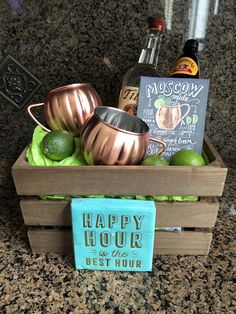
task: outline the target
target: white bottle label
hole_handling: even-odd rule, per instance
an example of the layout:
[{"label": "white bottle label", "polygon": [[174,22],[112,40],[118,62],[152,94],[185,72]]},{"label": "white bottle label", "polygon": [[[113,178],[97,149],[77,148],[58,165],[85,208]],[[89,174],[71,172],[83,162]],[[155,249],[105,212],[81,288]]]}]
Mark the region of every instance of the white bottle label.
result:
[{"label": "white bottle label", "polygon": [[139,92],[139,88],[138,87],[128,86],[123,86],[120,92],[118,108],[128,112],[133,115],[136,115],[137,113],[137,104]]}]

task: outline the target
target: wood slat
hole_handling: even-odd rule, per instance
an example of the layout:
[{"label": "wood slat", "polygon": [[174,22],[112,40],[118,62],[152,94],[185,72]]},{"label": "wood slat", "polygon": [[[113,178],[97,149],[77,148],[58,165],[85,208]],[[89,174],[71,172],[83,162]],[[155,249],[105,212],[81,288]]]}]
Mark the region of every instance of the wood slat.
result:
[{"label": "wood slat", "polygon": [[204,147],[211,161],[210,165],[205,167],[175,166],[167,167],[145,166],[82,166],[42,167],[30,166],[25,159],[26,148],[22,153],[13,166],[12,171],[14,181],[18,195],[51,195],[55,194],[74,195],[108,195],[112,196],[121,195],[184,195],[211,196],[222,196],[227,171],[219,155],[207,137],[205,136]]},{"label": "wood slat", "polygon": [[156,203],[157,210],[156,221],[156,227],[172,227],[179,226],[184,227],[207,228],[211,228],[215,226],[216,219],[218,214],[219,204],[216,198],[204,198],[200,201],[196,202],[164,202]]},{"label": "wood slat", "polygon": [[187,232],[179,233],[161,232],[157,232],[154,245],[154,251],[156,255],[161,254],[182,255],[208,255],[211,243],[212,237],[212,233],[204,232],[192,232]]},{"label": "wood slat", "polygon": [[[156,203],[157,210],[156,221],[156,226],[161,227],[170,227],[174,226],[189,227],[202,227],[209,228],[214,227],[218,211],[219,205],[216,198],[203,198],[197,202],[162,202]],[[33,200],[23,199],[20,204],[24,219],[26,225],[37,226],[71,226],[70,201],[53,201]]]},{"label": "wood slat", "polygon": [[218,153],[216,149],[209,139],[209,138],[205,133],[204,137],[204,141],[203,146],[205,152],[212,163],[209,165],[213,166],[215,166],[214,165],[219,167],[226,168],[226,167],[223,161]]},{"label": "wood slat", "polygon": [[[161,232],[156,232],[155,237],[154,254],[160,255],[161,254],[184,255],[206,255],[209,253],[210,243],[211,245],[212,234],[203,232],[188,231],[188,232],[179,233]],[[33,253],[49,253],[47,252],[62,254],[73,254],[72,234],[70,230],[44,230],[40,229],[36,230],[28,230],[28,235],[30,243]]]},{"label": "wood slat", "polygon": [[28,236],[31,248],[33,253],[52,253],[65,254],[69,254],[73,253],[73,249],[72,232],[69,230],[49,230],[38,229],[34,230],[29,230],[28,232]]},{"label": "wood slat", "polygon": [[142,166],[86,166],[74,167],[70,166],[64,167],[32,167],[28,165],[23,167],[16,163],[13,167],[12,171],[15,184],[18,195],[51,195],[55,194],[74,195],[108,195],[112,196],[121,195],[184,195],[211,196],[222,196],[226,175],[227,169],[218,167],[213,167],[209,166],[203,167],[174,166],[168,167]]}]

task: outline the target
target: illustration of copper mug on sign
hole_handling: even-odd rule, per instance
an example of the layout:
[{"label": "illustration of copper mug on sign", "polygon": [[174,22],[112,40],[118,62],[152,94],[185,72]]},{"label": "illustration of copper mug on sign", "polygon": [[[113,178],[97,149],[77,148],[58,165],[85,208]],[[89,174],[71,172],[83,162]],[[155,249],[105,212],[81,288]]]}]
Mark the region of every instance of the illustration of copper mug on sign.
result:
[{"label": "illustration of copper mug on sign", "polygon": [[[177,126],[188,114],[190,110],[190,105],[186,103],[182,104],[178,103],[177,101],[171,102],[169,101],[167,102],[162,99],[157,99],[155,103],[155,107],[158,108],[155,119],[157,124],[160,129],[167,130],[174,130]],[[184,107],[186,108],[185,113],[183,113],[184,111]]]}]

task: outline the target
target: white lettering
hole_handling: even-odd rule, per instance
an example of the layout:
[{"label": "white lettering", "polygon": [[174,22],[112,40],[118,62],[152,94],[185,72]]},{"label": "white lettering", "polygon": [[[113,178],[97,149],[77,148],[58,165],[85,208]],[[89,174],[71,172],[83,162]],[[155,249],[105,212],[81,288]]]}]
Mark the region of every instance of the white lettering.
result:
[{"label": "white lettering", "polygon": [[190,85],[190,91],[189,96],[192,96],[194,98],[198,95],[203,88],[205,86],[201,85],[196,85],[193,83],[191,84]]},{"label": "white lettering", "polygon": [[204,87],[202,84],[198,85],[193,83],[168,81],[167,82],[163,81],[159,81],[158,83],[154,83],[146,85],[146,94],[147,98],[149,98],[153,95],[162,94],[168,97],[172,95],[173,94],[186,97],[186,98],[182,100],[188,100],[187,97],[191,97],[195,98],[201,91]]}]

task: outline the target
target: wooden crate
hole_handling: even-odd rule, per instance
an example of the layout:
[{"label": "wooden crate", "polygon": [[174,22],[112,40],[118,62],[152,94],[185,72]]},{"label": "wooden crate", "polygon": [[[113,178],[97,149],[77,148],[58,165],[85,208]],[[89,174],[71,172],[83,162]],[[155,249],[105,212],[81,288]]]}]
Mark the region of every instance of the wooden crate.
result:
[{"label": "wooden crate", "polygon": [[205,167],[173,166],[169,167],[137,166],[79,166],[47,167],[31,166],[25,161],[25,149],[12,168],[13,177],[18,195],[22,195],[21,206],[25,224],[28,228],[29,241],[33,252],[38,253],[50,252],[64,254],[72,253],[72,239],[69,201],[44,201],[35,196],[40,195],[52,195],[56,194],[69,195],[105,195],[109,196],[126,195],[195,195],[200,196],[200,200],[195,202],[161,202],[157,203],[156,227],[168,227],[177,226],[187,228],[184,232],[178,233],[159,231],[155,233],[155,254],[204,255],[208,254],[212,237],[212,229],[215,225],[219,205],[216,197],[222,195],[227,171],[220,157],[207,137],[204,138],[204,149],[212,163]]}]

